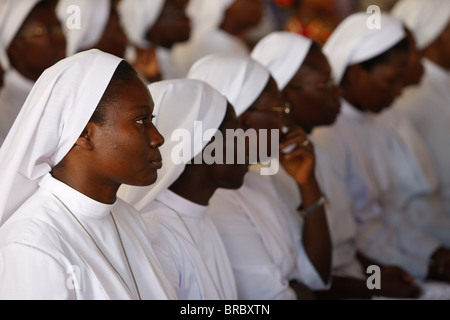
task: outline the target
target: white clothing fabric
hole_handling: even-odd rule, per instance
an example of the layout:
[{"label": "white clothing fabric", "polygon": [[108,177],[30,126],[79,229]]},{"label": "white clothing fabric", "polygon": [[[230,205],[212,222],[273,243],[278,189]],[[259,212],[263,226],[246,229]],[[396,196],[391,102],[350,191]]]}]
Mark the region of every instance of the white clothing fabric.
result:
[{"label": "white clothing fabric", "polygon": [[165,190],[158,195],[155,201],[151,202],[142,214],[155,251],[164,270],[175,289],[179,300],[236,300],[237,296],[234,276],[231,267],[228,256],[221,239],[212,221],[206,214],[207,206],[201,206],[191,202],[177,195],[169,190]]},{"label": "white clothing fabric", "polygon": [[308,257],[302,245],[302,222],[296,212],[286,207],[279,197],[271,181],[260,175],[258,170],[250,170],[245,177],[244,184],[239,190],[232,190],[218,189],[210,201],[210,207],[207,214],[212,218],[223,240],[231,261],[236,281],[239,299],[252,300],[270,300],[275,299],[286,300],[297,299],[296,295],[289,285],[289,281],[296,280],[313,289],[323,289],[327,287],[323,282]]},{"label": "white clothing fabric", "polygon": [[4,86],[0,91],[0,146],[1,146],[21,109],[34,84],[34,81],[28,79],[23,76],[17,71],[11,67],[4,75]]},{"label": "white clothing fabric", "polygon": [[145,36],[147,32],[154,24],[157,20],[165,4],[165,0],[154,0],[150,1],[146,0],[121,0],[118,6],[118,11],[124,31],[131,42],[136,45],[143,48],[147,47],[150,43]]},{"label": "white clothing fabric", "polygon": [[104,32],[110,17],[111,7],[111,0],[59,0],[57,5],[56,12],[58,17],[64,28],[67,45],[67,57],[81,51],[92,48],[101,38]]},{"label": "white clothing fabric", "polygon": [[3,68],[7,71],[10,67],[7,50],[15,36],[30,13],[41,0],[25,0],[21,1],[9,0],[2,0],[0,3],[0,57]]},{"label": "white clothing fabric", "polygon": [[238,117],[247,110],[256,100],[262,92],[268,81],[270,76],[269,72],[266,68],[256,61],[247,56],[232,54],[218,53],[209,55],[197,61],[190,69],[187,76],[188,78],[201,80],[207,82],[224,95],[233,106]]},{"label": "white clothing fabric", "polygon": [[[378,166],[390,161],[391,159],[374,160],[374,154],[384,151],[386,141],[392,141],[395,148],[399,148],[403,141],[391,132],[385,133],[385,129],[373,115],[363,113],[357,110],[343,99],[341,113],[336,123],[329,127],[321,127],[314,130],[313,135],[314,140],[326,153],[333,171],[340,182],[342,191],[348,194],[347,198],[351,201],[353,213],[357,228],[357,245],[359,250],[378,262],[388,265],[396,264],[402,267],[418,280],[424,279],[428,271],[428,263],[432,253],[440,246],[440,242],[433,237],[412,225],[403,212],[398,211],[395,207],[387,205],[385,201],[389,200],[380,183]],[[331,203],[338,197],[342,197],[342,192],[338,195],[331,189],[328,196]]]},{"label": "white clothing fabric", "polygon": [[[50,169],[61,161],[75,143],[99,102],[115,70],[122,59],[91,49],[83,54],[64,59],[45,71],[34,85],[0,150],[0,207],[0,225],[37,189],[39,180],[52,170]],[[71,90],[67,91],[68,86]]]},{"label": "white clothing fabric", "polygon": [[428,47],[433,41],[437,39],[450,22],[450,2],[446,0],[430,0],[426,1],[418,0],[399,0],[394,6],[391,11],[392,15],[401,19],[414,34],[418,48],[422,50]]},{"label": "white clothing fabric", "polygon": [[[154,124],[165,138],[165,142],[160,148],[164,167],[158,171],[157,181],[153,185],[142,187],[122,185],[119,190],[118,195],[131,204],[139,211],[145,211],[149,203],[156,198],[158,193],[168,188],[183,172],[186,164],[199,154],[216,132],[224,118],[227,106],[227,101],[222,95],[205,82],[191,79],[173,79],[154,83],[149,86],[155,105],[155,115]],[[188,150],[188,154],[179,154]]]},{"label": "white clothing fabric", "polygon": [[[379,144],[385,148],[377,148],[373,155],[375,162],[374,170],[376,171],[384,197],[384,203],[397,211],[404,212],[415,226],[427,232],[437,239],[445,246],[450,246],[450,217],[446,214],[440,184],[438,172],[428,149],[424,141],[413,127],[408,119],[399,115],[396,108],[387,110],[377,118],[379,128],[384,134],[378,134],[379,139],[385,139]],[[393,139],[396,135],[399,138]]]},{"label": "white clothing fabric", "polygon": [[[40,299],[117,300],[138,299],[138,291],[142,299],[176,299],[175,293],[172,289],[157,260],[146,234],[145,228],[140,217],[131,206],[120,200],[112,205],[102,204],[87,197],[47,174],[40,183],[40,188],[0,229],[0,299]],[[68,211],[53,195],[58,197],[87,229],[101,250],[97,249],[93,241]],[[119,240],[110,212],[116,222],[124,247]],[[124,250],[129,259],[131,271],[124,256]],[[138,288],[134,285],[133,274],[135,278]]]},{"label": "white clothing fabric", "polygon": [[298,71],[303,63],[307,55],[312,44],[312,40],[292,32],[278,31],[269,34],[263,38],[256,44],[251,53],[251,57],[258,61],[269,69],[270,72],[275,79],[280,90],[283,90]]},{"label": "white clothing fabric", "polygon": [[366,13],[354,13],[343,20],[333,32],[323,47],[323,52],[328,58],[335,80],[340,83],[348,66],[368,60],[386,51],[402,40],[406,35],[401,20],[384,13],[381,14],[381,29],[370,29],[367,25],[368,17]]},{"label": "white clothing fabric", "polygon": [[429,151],[438,172],[441,186],[441,192],[445,202],[445,210],[450,217],[450,172],[447,167],[450,162],[450,146],[446,137],[450,135],[450,130],[448,123],[450,120],[450,72],[449,72],[427,59],[423,59],[423,63],[425,71],[424,75],[420,84],[416,86],[405,89],[403,93],[394,103],[394,108],[401,117],[406,117],[411,123],[425,143]]}]

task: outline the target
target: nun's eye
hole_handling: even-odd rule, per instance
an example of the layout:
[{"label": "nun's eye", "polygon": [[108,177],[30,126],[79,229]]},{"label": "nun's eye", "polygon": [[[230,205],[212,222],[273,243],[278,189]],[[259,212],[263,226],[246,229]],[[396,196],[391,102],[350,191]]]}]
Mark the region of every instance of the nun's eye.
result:
[{"label": "nun's eye", "polygon": [[140,125],[145,125],[147,120],[147,117],[143,117],[145,118],[142,118],[138,120],[136,120],[136,123]]}]

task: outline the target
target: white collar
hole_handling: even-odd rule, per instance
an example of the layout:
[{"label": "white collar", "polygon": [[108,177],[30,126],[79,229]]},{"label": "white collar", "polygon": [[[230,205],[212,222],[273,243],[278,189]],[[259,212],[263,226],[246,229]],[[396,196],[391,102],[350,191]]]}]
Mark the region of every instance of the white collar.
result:
[{"label": "white collar", "polygon": [[74,214],[78,216],[84,216],[84,217],[101,219],[108,215],[113,208],[115,204],[107,204],[101,203],[88,197],[62,182],[56,179],[49,174],[48,174],[39,182],[39,186],[43,189],[57,197],[56,200],[58,199]]},{"label": "white collar", "polygon": [[203,206],[192,202],[180,196],[173,192],[167,189],[158,194],[156,200],[164,204],[181,215],[183,216],[200,219],[204,217],[209,206]]}]

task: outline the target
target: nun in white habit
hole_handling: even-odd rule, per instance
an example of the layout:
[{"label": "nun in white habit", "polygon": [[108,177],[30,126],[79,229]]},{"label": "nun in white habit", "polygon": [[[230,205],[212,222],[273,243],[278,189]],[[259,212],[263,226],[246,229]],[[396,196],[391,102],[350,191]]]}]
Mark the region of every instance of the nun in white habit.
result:
[{"label": "nun in white habit", "polygon": [[[145,221],[149,235],[158,257],[180,300],[237,300],[235,281],[229,260],[221,238],[207,212],[208,206],[196,200],[190,200],[185,196],[179,195],[180,191],[173,191],[173,187],[186,173],[188,166],[204,166],[190,160],[202,154],[204,149],[228,116],[227,101],[219,92],[203,81],[188,79],[176,79],[156,82],[149,86],[156,106],[156,114],[155,123],[167,139],[161,150],[164,165],[155,184],[146,188],[122,186],[118,194],[136,207]],[[197,174],[192,178],[203,182],[205,178]],[[182,183],[181,189],[196,188]],[[203,194],[204,190],[191,190],[192,193]],[[241,174],[241,183],[246,170]]]},{"label": "nun in white habit", "polygon": [[[117,119],[136,114],[135,104],[145,99],[149,114],[153,106],[147,89],[131,67],[126,67],[121,59],[97,50],[90,50],[65,59],[45,71],[35,84],[0,151],[0,216],[2,225],[0,229],[0,299],[78,299],[82,300],[101,299],[176,299],[175,295],[157,260],[145,231],[145,227],[136,210],[128,204],[115,198],[114,189],[110,195],[113,203],[98,201],[85,194],[102,193],[95,177],[91,182],[96,191],[84,189],[82,179],[76,188],[66,184],[67,178],[58,180],[64,170],[76,171],[75,178],[85,175],[82,163],[77,164],[72,161],[88,162],[90,167],[99,169],[98,158],[94,161],[87,160],[82,149],[90,154],[102,152],[98,146],[88,147],[84,142],[91,141],[95,146],[95,127],[106,144],[111,143],[98,125],[90,120],[106,92],[111,92],[110,83],[124,80],[124,74],[116,71],[126,69],[128,85],[126,90],[115,90],[116,103],[121,103],[124,109],[112,107],[110,102],[103,108],[109,127],[110,117]],[[160,157],[157,147],[163,140],[156,128],[148,125],[148,136],[141,145],[141,152],[147,149],[143,147],[151,138],[154,157]],[[157,164],[151,166],[144,160],[149,175],[147,183],[156,180]],[[136,136],[142,126],[140,120],[128,126],[138,128],[133,135],[137,140],[144,140]],[[129,159],[128,168],[138,164],[127,152],[121,151]],[[127,98],[127,90],[135,92],[133,98]],[[59,165],[68,161],[70,165],[63,168]],[[118,136],[124,137],[124,133],[117,129]],[[118,162],[108,158],[108,163]],[[144,107],[138,106],[141,114]],[[110,170],[110,178],[115,174]]]},{"label": "nun in white habit", "polygon": [[[128,38],[133,45],[139,48],[144,49],[150,48],[153,44],[147,39],[147,33],[154,25],[158,20],[166,3],[166,0],[121,0],[118,6],[118,10],[124,30]],[[162,80],[181,78],[185,76],[186,72],[173,58],[171,48],[166,48],[162,46],[158,45],[155,49]],[[136,52],[130,47],[128,51],[129,56],[127,57],[130,62],[134,62],[136,58]]]},{"label": "nun in white habit", "polygon": [[[367,15],[358,13],[350,16],[341,23],[324,46],[324,52],[327,56],[337,82],[343,84],[344,98],[350,96],[355,102],[360,93],[364,93],[364,82],[368,91],[377,89],[378,96],[370,96],[371,102],[357,102],[361,107],[368,108],[369,103],[372,111],[361,111],[344,99],[340,116],[334,126],[315,129],[313,133],[314,141],[318,143],[332,160],[331,164],[342,186],[348,193],[357,227],[357,245],[359,250],[371,258],[383,264],[395,264],[402,267],[418,281],[422,281],[431,275],[430,271],[433,267],[432,257],[438,259],[438,253],[445,255],[447,251],[437,239],[411,224],[406,214],[408,202],[397,185],[407,180],[400,175],[411,175],[414,179],[411,187],[428,189],[430,180],[416,158],[412,157],[407,142],[391,128],[378,121],[375,113],[389,106],[403,84],[401,68],[406,68],[408,56],[406,51],[395,56],[402,61],[381,63],[385,72],[391,68],[398,68],[396,75],[389,88],[388,85],[381,95],[380,76],[387,82],[388,77],[379,70],[378,78],[362,68],[361,63],[369,60],[393,48],[405,39],[405,32],[401,21],[384,14],[381,19],[383,28],[371,30],[366,27]],[[360,76],[357,90],[350,91],[347,84],[356,79],[356,75]],[[331,193],[327,195],[333,199],[336,195]],[[366,86],[369,82],[377,86]],[[443,273],[436,277],[442,278]]]},{"label": "nun in white habit", "polygon": [[[39,75],[35,76],[25,75],[17,69],[15,62],[11,61],[8,52],[9,47],[15,39],[22,26],[30,14],[42,0],[26,0],[20,1],[8,0],[0,1],[0,61],[5,72],[4,77],[4,87],[0,89],[0,147],[3,142],[28,95],[32,88],[35,81]],[[57,36],[51,38],[44,33],[40,35],[40,41],[27,43],[24,41],[33,41],[31,33],[28,39],[22,36],[19,41],[23,44],[25,42],[25,50],[36,55],[40,56],[41,61],[37,63],[35,55],[31,58],[35,60],[31,63],[24,62],[23,52],[17,50],[14,55],[14,59],[22,59],[22,68],[26,67],[35,72],[36,72],[36,65],[40,64],[42,73],[48,67],[65,57],[64,44]],[[48,24],[45,27],[52,30],[56,30],[55,21],[49,21],[49,17],[41,18],[41,23]],[[35,30],[42,33],[42,25],[34,25]],[[40,51],[35,50],[44,50],[45,54]],[[51,6],[48,4],[47,11]],[[46,64],[44,68],[41,67]]]},{"label": "nun in white habit", "polygon": [[[261,166],[256,166],[246,174],[243,186],[237,190],[219,189],[213,196],[208,213],[215,223],[223,239],[228,252],[236,279],[239,299],[280,299],[284,300],[297,299],[296,291],[291,287],[292,282],[297,282],[315,289],[324,289],[326,285],[310,260],[303,246],[302,235],[302,222],[296,210],[292,210],[283,203],[272,183],[261,174]],[[237,115],[241,116],[262,96],[268,96],[267,89],[271,80],[275,94],[275,108],[280,109],[279,93],[275,82],[265,67],[249,57],[233,54],[213,54],[199,60],[190,69],[187,77],[206,81],[226,96],[235,109]],[[258,120],[268,126],[261,129],[281,130],[281,113],[266,109],[274,102],[265,98],[265,111],[251,110],[278,120],[277,125],[272,128],[263,120]]]},{"label": "nun in white habit", "polygon": [[[446,0],[432,0],[428,1],[412,0],[402,0],[397,3],[392,10],[392,15],[400,18],[413,33],[419,50],[423,55],[422,61],[425,71],[422,81],[417,85],[406,88],[401,96],[394,103],[400,116],[409,119],[424,141],[437,168],[447,215],[450,216],[450,171],[448,167],[450,160],[450,144],[447,138],[450,134],[450,128],[448,124],[450,120],[450,71],[448,67],[449,53],[444,51],[444,47],[439,47],[443,41],[437,38],[445,39],[444,33],[449,34],[450,26],[450,2]],[[441,52],[437,58],[431,59],[430,50]]]},{"label": "nun in white habit", "polygon": [[[266,66],[277,82],[280,92],[286,88],[303,64],[310,50],[312,41],[305,37],[289,32],[273,32],[260,40],[252,51],[251,56],[256,60]],[[328,200],[325,205],[327,216],[329,220],[330,232],[333,245],[332,261],[334,274],[365,279],[365,273],[361,265],[356,258],[356,226],[351,211],[350,203],[344,194],[331,198],[327,196]],[[341,192],[340,183],[332,171],[332,166],[327,162],[332,161],[322,149],[320,145],[314,144],[314,150],[316,157],[316,176],[319,182],[322,192],[326,195],[333,193],[337,194]],[[277,191],[284,202],[294,209],[301,203],[300,193],[296,182],[281,166],[279,171],[276,175],[268,176],[276,186]],[[308,138],[315,142],[310,134]]]},{"label": "nun in white habit", "polygon": [[192,23],[192,33],[190,38],[187,42],[178,44],[174,46],[173,53],[175,59],[187,72],[194,62],[203,57],[215,53],[235,53],[249,55],[249,48],[241,39],[221,29],[220,26],[225,16],[227,9],[237,0],[190,0],[187,9],[187,13]]}]

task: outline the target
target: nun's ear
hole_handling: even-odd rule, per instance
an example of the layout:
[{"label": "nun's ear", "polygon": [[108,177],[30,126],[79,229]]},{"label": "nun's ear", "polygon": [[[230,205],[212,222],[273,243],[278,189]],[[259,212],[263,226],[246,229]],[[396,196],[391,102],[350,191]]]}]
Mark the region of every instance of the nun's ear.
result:
[{"label": "nun's ear", "polygon": [[92,141],[92,137],[91,135],[93,130],[95,130],[93,127],[91,122],[86,125],[86,126],[81,134],[77,140],[75,144],[78,147],[85,150],[89,151],[93,150],[94,147]]}]

